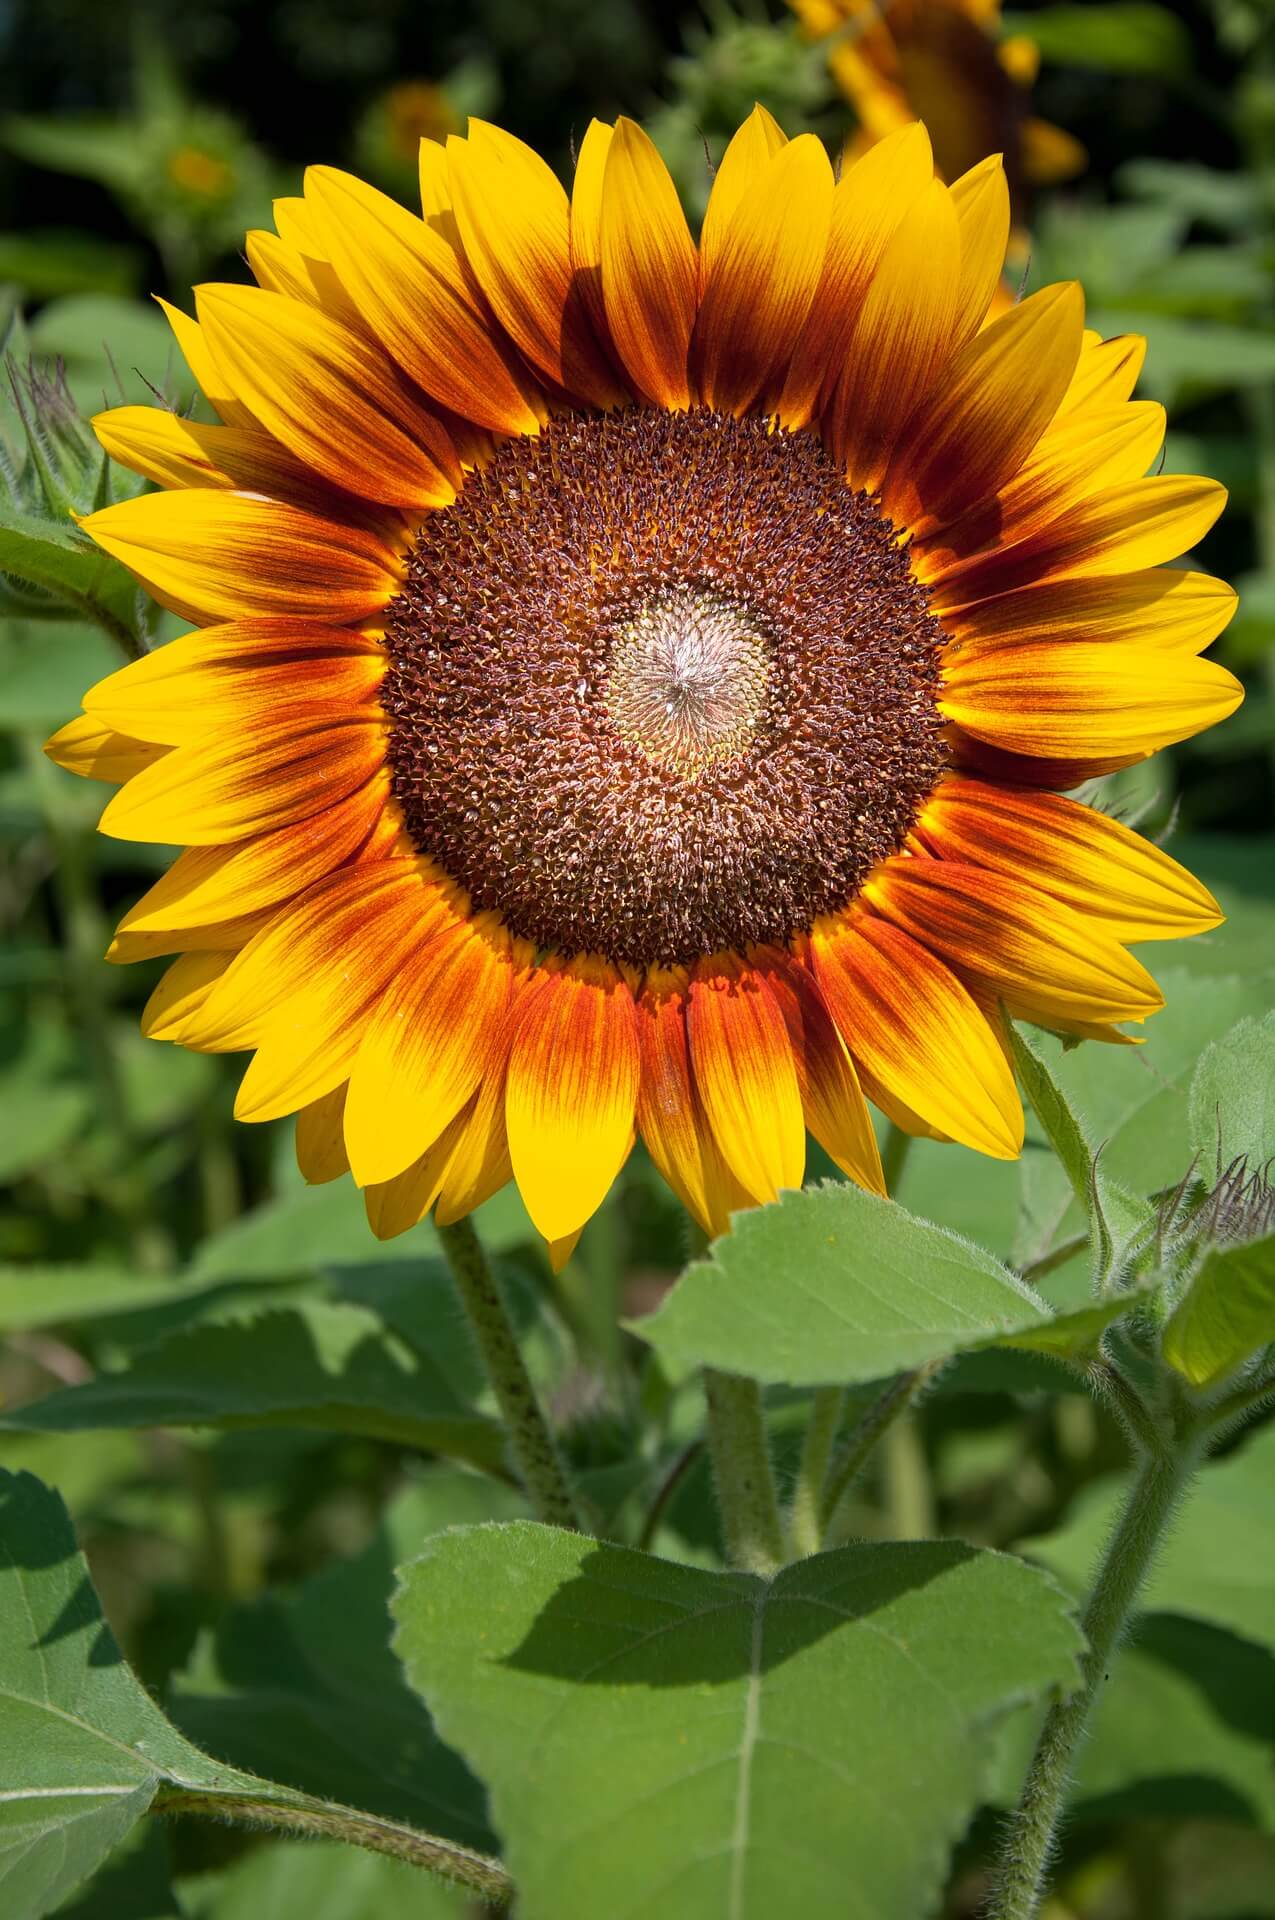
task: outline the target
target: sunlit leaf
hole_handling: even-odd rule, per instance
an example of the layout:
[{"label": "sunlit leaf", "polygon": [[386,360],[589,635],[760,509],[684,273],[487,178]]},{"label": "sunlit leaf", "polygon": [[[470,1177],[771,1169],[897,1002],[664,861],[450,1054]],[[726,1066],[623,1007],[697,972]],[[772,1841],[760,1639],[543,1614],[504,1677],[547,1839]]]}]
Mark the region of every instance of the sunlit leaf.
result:
[{"label": "sunlit leaf", "polygon": [[1164,1329],[1163,1348],[1167,1360],[1195,1386],[1206,1386],[1222,1378],[1275,1339],[1275,1233],[1247,1243],[1210,1249]]},{"label": "sunlit leaf", "polygon": [[858,1546],[805,1560],[766,1582],[745,1574],[703,1572],[547,1528],[518,1523],[444,1533],[404,1570],[395,1606],[400,1654],[444,1733],[486,1778],[525,1920],[599,1913],[697,1920],[708,1914],[844,1915],[847,1885],[872,1920],[917,1920],[938,1893],[947,1852],[977,1803],[991,1723],[1015,1700],[1074,1684],[1078,1635],[1057,1594],[1020,1562],[953,1543]]}]

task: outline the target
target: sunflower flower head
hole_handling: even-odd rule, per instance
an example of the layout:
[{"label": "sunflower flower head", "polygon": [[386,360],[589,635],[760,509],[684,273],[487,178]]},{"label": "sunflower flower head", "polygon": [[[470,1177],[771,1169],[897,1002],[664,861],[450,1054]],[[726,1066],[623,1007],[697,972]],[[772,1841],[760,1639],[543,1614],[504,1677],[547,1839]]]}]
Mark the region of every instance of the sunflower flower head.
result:
[{"label": "sunflower flower head", "polygon": [[1216,904],[1170,857],[1062,792],[1204,728],[1239,703],[1238,683],[1199,655],[1233,610],[1231,591],[1203,574],[1162,567],[1205,534],[1225,497],[1209,480],[1147,477],[1164,433],[1161,408],[1131,400],[1142,343],[1087,333],[1077,286],[1052,286],[990,320],[1010,226],[1006,175],[995,160],[941,185],[922,126],[893,132],[835,180],[823,147],[756,110],[727,148],[697,242],[657,150],[631,121],[589,127],[569,197],[535,153],[493,125],[421,150],[420,218],[348,175],[320,166],[247,247],[257,287],[207,286],[171,324],[219,424],[128,406],[97,419],[102,445],[160,489],[90,515],[86,530],[198,630],[102,681],[48,749],[65,766],[121,783],[101,830],[187,848],[123,920],[110,958],[176,955],[144,1011],[145,1031],[192,1048],[252,1051],[236,1110],[247,1121],[297,1114],[297,1156],[311,1181],[353,1172],[378,1235],[463,1216],[511,1177],[561,1260],[640,1136],[657,1166],[706,1230],[802,1181],[808,1129],[852,1180],[883,1187],[868,1099],[903,1127],[1012,1158],[1023,1124],[1001,1026],[1005,1010],[1067,1034],[1120,1043],[1161,1001],[1130,944],[1215,926]]},{"label": "sunflower flower head", "polygon": [[1023,34],[1001,39],[1001,0],[864,0],[788,0],[809,37],[827,46],[829,72],[858,118],[857,152],[914,120],[927,124],[940,177],[953,182],[990,151],[1003,153],[1016,213],[1021,218],[1027,188],[1067,179],[1084,169],[1086,152],[1068,133],[1030,113],[1030,92],[1039,67],[1039,49]]}]

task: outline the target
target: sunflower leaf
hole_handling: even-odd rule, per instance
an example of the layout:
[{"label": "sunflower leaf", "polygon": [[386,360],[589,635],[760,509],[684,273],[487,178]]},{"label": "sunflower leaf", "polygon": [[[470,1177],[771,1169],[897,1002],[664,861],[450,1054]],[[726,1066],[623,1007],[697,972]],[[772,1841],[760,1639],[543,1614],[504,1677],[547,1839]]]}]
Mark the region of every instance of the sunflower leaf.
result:
[{"label": "sunflower leaf", "polygon": [[991,1253],[850,1184],[831,1184],[783,1196],[777,1204],[736,1217],[731,1235],[715,1244],[710,1257],[689,1267],[653,1316],[629,1324],[678,1376],[707,1363],[776,1385],[859,1384],[963,1352],[1004,1344],[1066,1354],[1092,1345],[1104,1326],[1131,1309],[1133,1295],[1059,1315]]},{"label": "sunflower leaf", "polygon": [[188,1744],[158,1710],[125,1664],[102,1615],[63,1502],[30,1475],[0,1473],[0,1750],[6,1755],[0,1821],[0,1869],[7,1920],[32,1920],[48,1911],[85,1878],[144,1813],[163,1781],[198,1789],[232,1791],[248,1778],[213,1762]]},{"label": "sunflower leaf", "polygon": [[1165,1328],[1162,1351],[1171,1365],[1196,1387],[1214,1384],[1275,1339],[1275,1233],[1251,1242],[1209,1250]]},{"label": "sunflower leaf", "polygon": [[1192,1081],[1189,1099],[1189,1121],[1193,1145],[1200,1156],[1200,1170],[1205,1179],[1222,1172],[1233,1159],[1244,1155],[1254,1171],[1275,1157],[1275,1011],[1263,1017],[1241,1020],[1201,1055]]},{"label": "sunflower leaf", "polygon": [[564,1913],[653,1914],[672,1920],[733,1912],[842,1916],[847,1883],[856,1885],[856,1909],[879,1920],[915,1920],[938,1895],[949,1849],[977,1805],[997,1719],[1016,1702],[1075,1685],[1080,1638],[1056,1588],[1022,1562],[955,1542],[857,1545],[802,1561],[767,1581],[745,1574],[704,1571],[526,1522],[460,1529],[438,1536],[400,1574],[397,1648],[444,1734],[486,1778],[525,1920],[555,1920]]},{"label": "sunflower leaf", "polygon": [[503,1459],[503,1434],[498,1424],[463,1398],[443,1368],[373,1309],[357,1304],[306,1300],[289,1307],[186,1329],[136,1353],[127,1369],[57,1391],[4,1419],[11,1430],[67,1432],[124,1427],[185,1426],[218,1428],[291,1427],[359,1434],[452,1455],[491,1468]]}]

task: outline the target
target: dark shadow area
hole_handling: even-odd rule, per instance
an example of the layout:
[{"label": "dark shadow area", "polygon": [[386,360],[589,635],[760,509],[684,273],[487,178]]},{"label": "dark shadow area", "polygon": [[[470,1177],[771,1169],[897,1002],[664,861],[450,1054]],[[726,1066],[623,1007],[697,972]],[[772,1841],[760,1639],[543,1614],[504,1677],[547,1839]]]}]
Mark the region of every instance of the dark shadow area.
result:
[{"label": "dark shadow area", "polygon": [[[870,1618],[908,1592],[929,1586],[978,1553],[963,1542],[862,1545],[825,1554],[783,1569],[770,1583],[745,1573],[715,1576],[644,1557],[626,1548],[601,1546],[588,1553],[578,1574],[555,1592],[517,1649],[502,1664],[580,1683],[678,1688],[725,1683],[756,1671],[769,1672],[847,1622]],[[654,1628],[649,1621],[657,1608],[662,1616]],[[754,1646],[760,1617],[760,1649]]]}]

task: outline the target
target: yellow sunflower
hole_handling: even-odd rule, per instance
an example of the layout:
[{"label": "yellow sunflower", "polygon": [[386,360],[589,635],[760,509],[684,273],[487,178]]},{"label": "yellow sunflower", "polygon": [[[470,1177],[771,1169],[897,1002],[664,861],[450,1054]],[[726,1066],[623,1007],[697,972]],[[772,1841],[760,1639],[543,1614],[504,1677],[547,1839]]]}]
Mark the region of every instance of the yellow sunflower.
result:
[{"label": "yellow sunflower", "polygon": [[1206,533],[1225,497],[1209,479],[1146,476],[1164,432],[1161,407],[1130,400],[1143,346],[1085,332],[1078,286],[1053,285],[988,323],[1009,227],[1005,175],[996,161],[940,185],[923,127],[893,134],[836,180],[823,147],[756,110],[728,146],[697,246],[658,152],[633,122],[589,127],[569,198],[541,158],[493,125],[422,151],[422,219],[342,172],[318,166],[247,249],[259,286],[208,285],[171,324],[220,426],[130,406],[98,417],[102,444],[163,489],[95,512],[83,524],[164,603],[202,628],[102,681],[48,749],[62,765],[124,784],[101,818],[108,835],[187,847],[122,921],[111,959],[177,954],[142,1016],[147,1033],[201,1050],[253,1050],[236,1109],[249,1122],[297,1113],[297,1157],[312,1182],[353,1171],[378,1235],[464,1216],[512,1176],[558,1260],[600,1203],[640,1133],[656,1165],[706,1230],[802,1181],[807,1128],[852,1180],[882,1189],[866,1095],[902,1127],[1012,1158],[1023,1131],[1001,1012],[1111,1042],[1162,1003],[1128,944],[1217,925],[1216,903],[1179,865],[1120,824],[1058,793],[1219,721],[1242,697],[1230,673],[1197,657],[1232,613],[1233,593],[1211,577],[1161,567]]},{"label": "yellow sunflower", "polygon": [[933,141],[936,164],[943,179],[953,181],[993,150],[1003,154],[1018,213],[1025,188],[1071,178],[1085,166],[1085,150],[1071,135],[1030,113],[1030,90],[1039,66],[1039,51],[1028,37],[999,39],[1001,0],[788,0],[810,37],[829,42],[829,69],[836,84],[854,108],[859,125],[859,151],[916,119],[925,123]]}]

